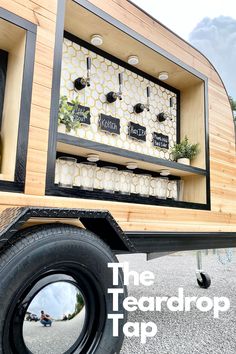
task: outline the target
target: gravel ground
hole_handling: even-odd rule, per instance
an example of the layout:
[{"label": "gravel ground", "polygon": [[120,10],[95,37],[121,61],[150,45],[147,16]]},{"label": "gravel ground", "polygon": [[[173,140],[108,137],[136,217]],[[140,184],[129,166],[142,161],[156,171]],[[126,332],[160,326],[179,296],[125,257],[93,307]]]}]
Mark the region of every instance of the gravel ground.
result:
[{"label": "gravel ground", "polygon": [[162,312],[145,312],[137,311],[129,313],[129,321],[134,322],[153,322],[157,325],[158,331],[155,337],[148,339],[146,345],[140,344],[140,337],[125,338],[121,354],[140,354],[144,353],[173,354],[236,354],[236,338],[235,334],[236,328],[236,276],[235,278],[236,255],[234,255],[232,262],[224,266],[218,262],[216,256],[210,255],[203,258],[203,269],[211,276],[212,284],[210,288],[206,290],[198,287],[195,276],[196,262],[195,252],[184,252],[175,254],[146,262],[145,255],[119,256],[120,261],[129,261],[131,270],[135,270],[139,272],[150,270],[155,274],[155,282],[151,287],[128,285],[129,296],[133,296],[138,299],[142,296],[167,296],[169,297],[178,295],[178,288],[183,287],[185,296],[206,296],[211,298],[216,297],[225,296],[229,298],[231,305],[230,310],[220,314],[219,319],[214,319],[212,311],[204,313],[195,308],[188,312],[171,312],[167,307],[163,307]]},{"label": "gravel ground", "polygon": [[[211,276],[212,284],[210,288],[206,290],[198,287],[195,276],[196,262],[195,252],[181,252],[146,262],[144,255],[119,256],[120,261],[129,261],[130,269],[139,272],[150,270],[155,274],[155,282],[151,287],[128,285],[129,296],[133,296],[138,299],[143,296],[159,297],[164,296],[171,297],[177,295],[179,287],[183,287],[185,296],[195,296],[199,297],[206,296],[211,298],[225,296],[229,298],[231,305],[230,310],[220,314],[220,319],[214,319],[212,311],[203,314],[195,307],[189,312],[172,312],[164,305],[161,312],[142,312],[138,310],[129,314],[129,322],[153,322],[157,325],[158,331],[155,337],[148,338],[146,345],[140,344],[140,337],[125,338],[123,346],[120,354],[207,354],[236,354],[236,338],[235,334],[236,328],[236,279],[235,275],[236,259],[236,253],[232,262],[224,266],[218,262],[216,256],[210,255],[203,258],[203,269]],[[67,322],[54,322],[52,327],[44,328],[41,324],[24,322],[24,337],[27,344],[32,353],[63,354],[76,339],[78,328],[83,324],[83,315]]]}]

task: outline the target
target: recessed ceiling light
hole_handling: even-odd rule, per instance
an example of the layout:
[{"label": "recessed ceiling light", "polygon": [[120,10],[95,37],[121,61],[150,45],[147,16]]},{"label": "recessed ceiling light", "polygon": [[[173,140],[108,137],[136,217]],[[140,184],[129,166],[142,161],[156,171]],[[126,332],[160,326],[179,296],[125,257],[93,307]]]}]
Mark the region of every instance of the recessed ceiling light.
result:
[{"label": "recessed ceiling light", "polygon": [[99,46],[103,44],[103,37],[101,35],[95,34],[96,35],[92,35],[90,40],[91,44],[93,44],[95,46]]},{"label": "recessed ceiling light", "polygon": [[137,65],[139,63],[139,59],[138,56],[134,55],[132,55],[128,57],[128,63],[131,65]]},{"label": "recessed ceiling light", "polygon": [[168,72],[160,72],[158,75],[159,80],[165,81],[166,80],[167,80],[169,76]]},{"label": "recessed ceiling light", "polygon": [[99,155],[94,154],[91,154],[87,155],[87,160],[91,162],[95,162],[99,161],[100,157],[99,159]]},{"label": "recessed ceiling light", "polygon": [[164,169],[160,171],[160,175],[162,176],[166,176],[170,175],[170,171],[166,169]]},{"label": "recessed ceiling light", "polygon": [[135,169],[138,167],[137,163],[133,162],[128,162],[126,165],[127,169],[132,169],[130,170]]}]

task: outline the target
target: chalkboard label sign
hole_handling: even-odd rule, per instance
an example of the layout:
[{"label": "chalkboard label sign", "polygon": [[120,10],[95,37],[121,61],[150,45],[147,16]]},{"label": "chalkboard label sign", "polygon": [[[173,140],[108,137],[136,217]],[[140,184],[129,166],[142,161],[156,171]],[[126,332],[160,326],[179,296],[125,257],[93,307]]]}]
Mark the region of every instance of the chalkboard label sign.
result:
[{"label": "chalkboard label sign", "polygon": [[90,119],[91,117],[90,112],[90,108],[88,107],[79,105],[74,114],[74,120],[77,121],[79,120],[81,124],[90,125],[91,123]]},{"label": "chalkboard label sign", "polygon": [[120,135],[120,119],[110,116],[104,114],[100,114],[99,125],[100,130],[112,134]]},{"label": "chalkboard label sign", "polygon": [[146,127],[140,125],[136,123],[130,122],[129,123],[128,132],[128,136],[131,138],[141,141],[146,141]]},{"label": "chalkboard label sign", "polygon": [[166,135],[160,134],[162,133],[153,132],[153,144],[156,148],[157,147],[165,149],[169,149],[169,137]]}]

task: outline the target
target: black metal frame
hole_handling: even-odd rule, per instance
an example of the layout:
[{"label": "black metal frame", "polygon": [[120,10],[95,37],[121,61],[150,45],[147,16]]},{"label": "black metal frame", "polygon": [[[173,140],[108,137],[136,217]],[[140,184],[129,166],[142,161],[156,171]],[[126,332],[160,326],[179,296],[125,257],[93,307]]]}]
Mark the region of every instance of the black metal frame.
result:
[{"label": "black metal frame", "polygon": [[23,28],[26,32],[26,38],[25,51],[23,75],[21,94],[21,98],[19,120],[18,134],[16,158],[15,173],[15,177],[13,182],[7,181],[0,181],[0,191],[17,192],[23,192],[24,188],[28,141],[29,125],[31,102],[33,79],[34,62],[36,39],[37,26],[25,19],[2,8],[0,8],[0,18],[1,18],[19,27]]},{"label": "black metal frame", "polygon": [[[158,84],[171,90],[177,94],[177,104],[180,105],[180,96],[179,91],[157,79],[126,63],[69,33],[64,31],[65,4],[62,0],[58,6],[58,15],[56,31],[56,44],[54,54],[54,67],[51,106],[48,158],[46,188],[46,195],[61,195],[73,197],[70,192],[60,189],[54,184],[56,156],[56,146],[58,139],[57,137],[61,138],[63,134],[57,134],[57,116],[59,107],[60,83],[62,55],[63,33],[69,39],[92,50],[97,53],[145,77]],[[175,206],[172,201],[166,206],[174,206],[207,210],[211,209],[210,200],[210,183],[209,160],[208,116],[207,99],[207,77],[164,50],[152,42],[137,33],[128,27],[112,17],[86,0],[72,0],[75,2],[114,26],[138,41],[162,55],[204,81],[205,89],[205,134],[206,170],[199,169],[195,169],[204,172],[200,173],[206,176],[206,197],[207,201],[205,204],[197,203],[192,203],[178,202]],[[177,141],[180,141],[180,128],[178,123],[177,136]],[[168,161],[162,159],[162,165],[168,167]],[[177,120],[180,121],[180,113],[178,109],[177,114]],[[185,166],[181,169],[188,171],[191,167]],[[69,137],[71,142],[74,137]],[[76,139],[83,143],[82,139]],[[99,198],[104,199],[105,195]],[[81,193],[78,191],[77,197]],[[86,197],[90,198],[88,193]],[[107,147],[107,150],[112,147]]]},{"label": "black metal frame", "polygon": [[7,52],[4,50],[0,49],[0,130],[1,132],[2,118],[3,105],[5,89],[6,78],[8,59],[8,52]]}]

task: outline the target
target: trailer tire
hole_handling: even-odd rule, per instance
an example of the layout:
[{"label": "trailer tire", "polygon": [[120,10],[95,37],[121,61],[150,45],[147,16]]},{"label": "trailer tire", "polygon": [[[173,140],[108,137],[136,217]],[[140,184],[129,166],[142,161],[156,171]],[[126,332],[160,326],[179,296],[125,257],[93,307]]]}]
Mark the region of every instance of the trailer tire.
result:
[{"label": "trailer tire", "polygon": [[[112,251],[104,242],[91,232],[72,226],[61,224],[49,224],[30,228],[18,233],[12,246],[0,254],[0,353],[9,354],[25,354],[30,352],[25,344],[22,332],[24,317],[29,304],[25,299],[31,298],[34,291],[38,290],[40,282],[51,274],[60,273],[67,274],[77,281],[88,305],[89,313],[84,332],[84,338],[80,338],[67,353],[83,353],[110,354],[119,353],[123,340],[123,326],[126,321],[126,314],[122,304],[126,294],[126,289],[123,284],[123,273],[119,272],[118,286],[113,286],[112,269],[107,267],[107,263],[118,262]],[[119,337],[113,337],[112,323],[107,315],[114,313],[113,306],[112,295],[108,293],[107,288],[123,288],[123,293],[119,295],[119,311],[114,312],[122,315],[123,319],[119,320]]]}]

